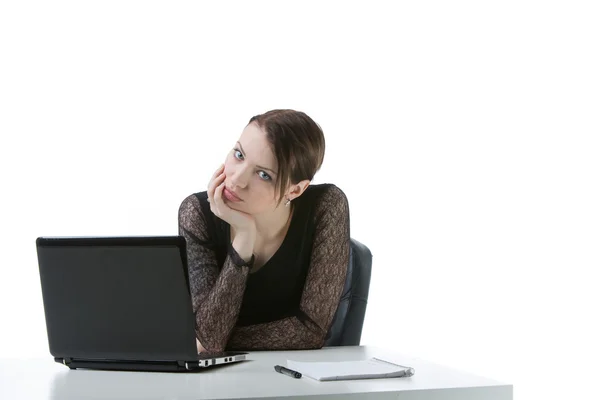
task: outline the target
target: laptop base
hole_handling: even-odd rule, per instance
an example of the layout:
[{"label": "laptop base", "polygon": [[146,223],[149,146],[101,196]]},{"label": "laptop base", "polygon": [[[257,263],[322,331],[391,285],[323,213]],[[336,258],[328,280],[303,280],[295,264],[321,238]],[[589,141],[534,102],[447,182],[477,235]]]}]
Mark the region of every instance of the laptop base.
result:
[{"label": "laptop base", "polygon": [[123,371],[167,372],[188,372],[203,369],[207,367],[232,363],[246,360],[246,353],[233,352],[226,354],[215,357],[202,354],[198,356],[202,359],[191,361],[157,361],[101,360],[88,360],[54,357],[55,361],[68,367],[73,370],[78,369],[108,370]]}]

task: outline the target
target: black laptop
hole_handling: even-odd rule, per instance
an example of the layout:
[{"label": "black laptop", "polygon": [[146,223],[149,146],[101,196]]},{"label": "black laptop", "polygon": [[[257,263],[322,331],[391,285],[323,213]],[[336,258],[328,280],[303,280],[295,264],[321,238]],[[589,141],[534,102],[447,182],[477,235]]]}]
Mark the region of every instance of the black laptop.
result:
[{"label": "black laptop", "polygon": [[72,368],[155,371],[187,371],[245,360],[247,352],[226,352],[215,354],[198,354],[196,346],[195,323],[189,287],[185,239],[181,236],[137,236],[133,237],[39,237],[36,241],[43,300],[50,352],[58,362]]}]

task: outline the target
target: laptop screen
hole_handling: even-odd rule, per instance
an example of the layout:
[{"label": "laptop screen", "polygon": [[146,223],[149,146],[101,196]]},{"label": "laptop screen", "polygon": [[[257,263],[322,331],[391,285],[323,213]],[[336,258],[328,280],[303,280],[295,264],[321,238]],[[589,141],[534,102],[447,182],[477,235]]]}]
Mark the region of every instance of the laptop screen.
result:
[{"label": "laptop screen", "polygon": [[190,297],[185,254],[185,239],[181,237],[133,237],[129,238],[39,238],[37,244],[40,275],[50,350],[53,356],[90,359],[139,360],[181,360],[196,356],[194,328],[195,324]]}]

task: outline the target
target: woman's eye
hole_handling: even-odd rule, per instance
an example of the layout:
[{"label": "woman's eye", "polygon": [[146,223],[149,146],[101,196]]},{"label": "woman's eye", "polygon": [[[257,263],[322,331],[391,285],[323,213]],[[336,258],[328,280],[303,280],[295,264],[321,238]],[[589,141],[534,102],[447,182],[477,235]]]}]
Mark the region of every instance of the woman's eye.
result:
[{"label": "woman's eye", "polygon": [[263,180],[267,181],[271,180],[271,178],[268,174],[263,171],[259,171],[259,175]]},{"label": "woman's eye", "polygon": [[[265,181],[269,181],[272,180],[271,176],[267,174],[267,173],[263,171],[259,171],[259,175],[261,179]],[[239,160],[243,160],[243,156],[240,150],[234,148],[234,157]]]}]

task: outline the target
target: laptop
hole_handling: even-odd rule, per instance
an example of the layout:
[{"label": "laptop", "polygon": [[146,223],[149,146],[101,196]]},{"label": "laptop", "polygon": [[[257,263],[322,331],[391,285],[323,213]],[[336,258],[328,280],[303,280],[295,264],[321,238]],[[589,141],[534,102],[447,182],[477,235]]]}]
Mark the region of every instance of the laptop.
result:
[{"label": "laptop", "polygon": [[181,236],[136,236],[132,237],[37,237],[36,244],[44,309],[50,353],[56,361],[70,368],[153,371],[188,371],[245,360],[247,352],[197,353],[195,323],[189,286],[185,238]]}]

